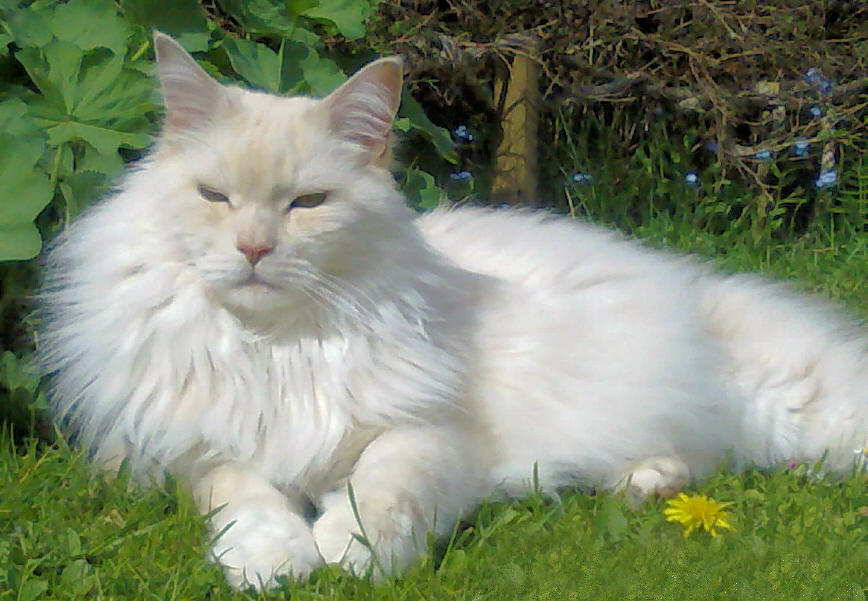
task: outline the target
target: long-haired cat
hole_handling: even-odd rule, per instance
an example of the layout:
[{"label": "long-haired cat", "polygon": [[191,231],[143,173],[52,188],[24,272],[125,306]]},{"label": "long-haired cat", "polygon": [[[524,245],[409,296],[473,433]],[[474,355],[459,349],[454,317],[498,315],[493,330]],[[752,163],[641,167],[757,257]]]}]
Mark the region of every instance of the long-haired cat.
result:
[{"label": "long-haired cat", "polygon": [[[47,258],[41,360],[53,377],[55,406],[61,423],[103,465],[127,464],[146,480],[169,471],[188,485],[217,537],[212,550],[233,586],[271,587],[279,574],[303,577],[326,561],[356,571],[401,569],[425,548],[426,532],[449,532],[460,515],[486,495],[527,491],[536,465],[540,487],[626,488],[634,496],[672,493],[729,457],[738,465],[823,460],[826,471],[848,473],[855,450],[868,444],[868,346],[865,331],[829,307],[752,276],[723,276],[689,258],[654,251],[592,226],[531,212],[470,208],[436,211],[420,217],[407,208],[383,162],[402,84],[401,61],[386,58],[370,64],[325,99],[285,98],[218,84],[172,39],[156,33],[155,43],[166,108],[165,126],[153,153],[126,176],[117,192],[92,208],[62,235]],[[372,549],[359,541],[360,520]]]}]

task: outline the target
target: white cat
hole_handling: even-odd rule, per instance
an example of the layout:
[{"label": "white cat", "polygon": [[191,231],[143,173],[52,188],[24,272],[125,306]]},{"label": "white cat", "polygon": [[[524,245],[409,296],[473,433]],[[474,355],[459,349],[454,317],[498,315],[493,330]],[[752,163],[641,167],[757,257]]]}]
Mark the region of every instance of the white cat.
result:
[{"label": "white cat", "polygon": [[[826,470],[849,473],[855,450],[868,444],[868,346],[865,331],[823,305],[751,276],[722,276],[690,259],[651,250],[592,226],[530,212],[475,209],[439,210],[418,218],[406,205],[382,163],[401,88],[401,61],[387,58],[370,64],[324,100],[280,97],[219,85],[172,39],[157,33],[155,41],[167,112],[164,130],[152,155],[129,173],[118,191],[71,226],[47,257],[41,356],[46,370],[53,372],[57,413],[72,434],[105,466],[127,460],[134,473],[155,478],[167,470],[188,484],[203,512],[212,511],[213,554],[234,586],[270,587],[281,573],[301,578],[326,561],[357,571],[402,569],[424,550],[427,531],[449,532],[459,516],[486,495],[527,491],[536,465],[540,487],[627,488],[631,495],[670,494],[731,456],[736,465],[825,460]],[[375,553],[355,537],[363,531]]]}]

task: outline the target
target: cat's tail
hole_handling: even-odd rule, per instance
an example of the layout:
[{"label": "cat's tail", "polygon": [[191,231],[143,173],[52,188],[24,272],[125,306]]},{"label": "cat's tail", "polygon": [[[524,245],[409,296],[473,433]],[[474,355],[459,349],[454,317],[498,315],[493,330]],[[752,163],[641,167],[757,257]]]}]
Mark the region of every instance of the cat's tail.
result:
[{"label": "cat's tail", "polygon": [[736,443],[735,458],[742,465],[774,466],[793,462],[815,464],[822,461],[820,470],[846,476],[866,467],[868,460],[868,334],[864,328],[848,320],[827,303],[795,294],[785,286],[770,283],[754,276],[709,276],[700,281],[700,299],[708,329],[723,345],[727,358],[725,377],[736,386],[747,404],[743,413],[741,439]]}]

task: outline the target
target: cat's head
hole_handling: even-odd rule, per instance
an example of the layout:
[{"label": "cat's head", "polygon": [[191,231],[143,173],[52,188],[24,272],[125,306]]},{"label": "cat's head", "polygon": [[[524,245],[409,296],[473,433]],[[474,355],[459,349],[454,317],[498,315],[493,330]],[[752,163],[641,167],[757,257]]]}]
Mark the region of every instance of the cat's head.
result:
[{"label": "cat's head", "polygon": [[155,187],[165,191],[161,220],[181,261],[191,267],[217,301],[242,314],[279,313],[289,308],[299,310],[352,301],[353,289],[364,289],[366,281],[383,277],[396,253],[395,238],[411,230],[408,210],[382,162],[387,151],[391,126],[400,98],[402,71],[400,58],[385,58],[367,65],[326,98],[284,97],[222,85],[210,77],[180,45],[166,35],[155,33],[155,48],[167,114],[159,146],[147,170]]}]

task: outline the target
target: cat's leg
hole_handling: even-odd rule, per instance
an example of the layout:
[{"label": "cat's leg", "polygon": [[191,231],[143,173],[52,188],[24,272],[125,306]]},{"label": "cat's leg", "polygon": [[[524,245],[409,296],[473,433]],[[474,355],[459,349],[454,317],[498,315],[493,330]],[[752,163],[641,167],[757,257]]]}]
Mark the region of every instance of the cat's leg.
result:
[{"label": "cat's leg", "polygon": [[687,485],[690,479],[690,470],[686,463],[678,457],[672,456],[658,456],[646,459],[640,462],[631,469],[629,473],[617,480],[613,488],[625,492],[631,504],[639,505],[648,497],[654,495],[662,497],[673,496]]},{"label": "cat's leg", "polygon": [[[388,575],[404,568],[425,551],[428,530],[442,535],[452,529],[461,513],[487,492],[483,483],[482,467],[467,433],[444,427],[418,427],[393,430],[378,437],[362,453],[350,478],[355,504],[354,510],[346,483],[321,498],[322,516],[314,523],[313,532],[318,548],[326,562],[340,564],[359,576],[372,569],[377,576]],[[366,543],[359,542],[358,537],[366,537]]]},{"label": "cat's leg", "polygon": [[305,577],[322,562],[315,545],[310,526],[301,514],[301,508],[294,505],[290,499],[275,488],[264,478],[249,468],[239,464],[225,464],[211,470],[197,481],[193,491],[195,500],[201,511],[212,514],[209,520],[212,534],[219,535],[211,547],[212,559],[222,566],[230,584],[237,588],[252,586],[258,589],[276,586],[276,576],[287,575],[298,578]]}]

